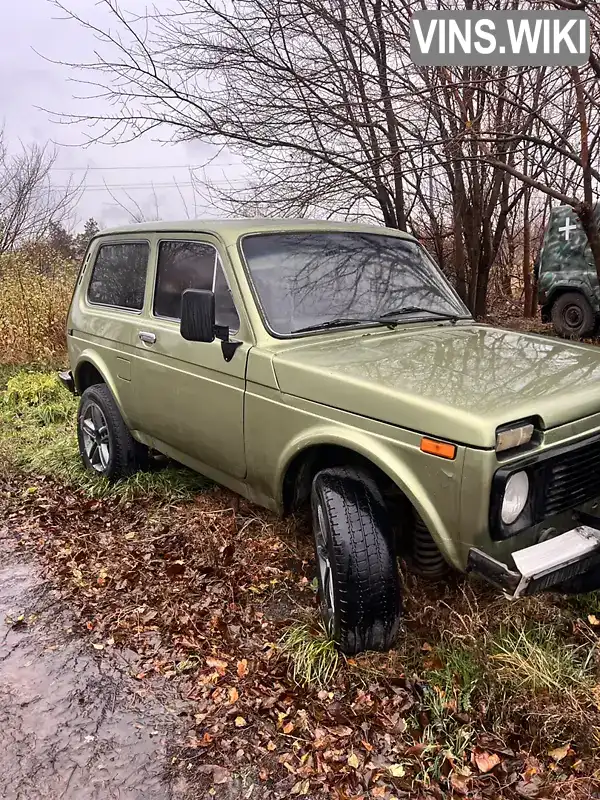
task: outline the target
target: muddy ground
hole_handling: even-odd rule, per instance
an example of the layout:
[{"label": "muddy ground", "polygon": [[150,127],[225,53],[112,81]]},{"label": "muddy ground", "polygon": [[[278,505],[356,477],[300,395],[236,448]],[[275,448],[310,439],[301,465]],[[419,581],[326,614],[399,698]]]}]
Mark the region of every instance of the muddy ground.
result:
[{"label": "muddy ground", "polygon": [[127,651],[117,651],[112,656],[96,653],[75,632],[79,622],[61,595],[33,561],[18,553],[13,535],[0,531],[1,568],[0,573],[0,796],[6,800],[88,800],[114,798],[121,800],[183,800],[192,796],[181,776],[174,778],[171,768],[171,744],[180,726],[176,697],[167,706],[163,686],[161,701],[151,687],[140,688],[128,675]]}]

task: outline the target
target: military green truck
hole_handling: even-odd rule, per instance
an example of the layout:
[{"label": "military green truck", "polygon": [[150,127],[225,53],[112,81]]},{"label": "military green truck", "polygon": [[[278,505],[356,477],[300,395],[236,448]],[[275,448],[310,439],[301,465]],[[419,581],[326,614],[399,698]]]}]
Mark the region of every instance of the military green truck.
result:
[{"label": "military green truck", "polygon": [[[544,235],[541,249],[535,264],[535,269],[538,288],[538,299],[543,322],[552,322],[555,332],[566,338],[582,338],[593,335],[597,329],[600,306],[600,289],[595,265],[586,235],[576,214],[570,206],[560,206],[552,209]],[[600,224],[600,208],[596,212]]]},{"label": "military green truck", "polygon": [[346,653],[391,647],[399,629],[401,606],[398,560],[421,575],[440,578],[446,569],[475,572],[513,599],[539,591],[583,592],[600,584],[600,349],[585,345],[478,324],[425,250],[410,235],[386,228],[330,222],[256,219],[147,224],[101,232],[90,244],[74,293],[66,324],[70,369],[60,374],[65,385],[80,397],[77,430],[82,463],[93,473],[113,481],[145,467],[156,450],[279,514],[310,508],[323,625]]}]

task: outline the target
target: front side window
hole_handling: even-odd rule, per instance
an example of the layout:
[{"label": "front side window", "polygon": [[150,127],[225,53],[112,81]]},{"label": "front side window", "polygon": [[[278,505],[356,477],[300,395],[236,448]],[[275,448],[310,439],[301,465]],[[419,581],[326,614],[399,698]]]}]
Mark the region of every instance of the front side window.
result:
[{"label": "front side window", "polygon": [[181,295],[187,289],[197,289],[213,291],[215,295],[216,324],[221,325],[228,325],[231,331],[237,331],[239,327],[239,319],[217,250],[211,245],[203,242],[175,240],[160,242],[159,249],[154,305],[154,315],[176,320],[181,318]]},{"label": "front side window", "polygon": [[143,308],[146,277],[150,248],[147,242],[127,242],[119,244],[100,245],[94,264],[88,289],[88,300],[92,303],[139,311]]},{"label": "front side window", "polygon": [[256,234],[243,237],[242,251],[269,327],[277,334],[285,335],[334,323],[345,324],[377,322],[383,314],[388,319],[407,321],[447,316],[467,318],[471,315],[425,250],[415,242],[388,235],[367,233],[314,231],[310,232]]}]

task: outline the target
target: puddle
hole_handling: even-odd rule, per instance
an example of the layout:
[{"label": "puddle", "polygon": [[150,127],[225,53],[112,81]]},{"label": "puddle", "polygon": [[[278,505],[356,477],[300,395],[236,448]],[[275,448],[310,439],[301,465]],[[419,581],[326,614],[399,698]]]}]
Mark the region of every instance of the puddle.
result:
[{"label": "puddle", "polygon": [[[132,681],[106,657],[93,655],[88,645],[70,633],[69,617],[59,594],[29,564],[7,561],[7,540],[0,537],[0,548],[5,566],[0,569],[0,797],[6,800],[109,800],[183,800],[186,792],[169,784],[167,750],[174,719],[157,700],[136,694]],[[31,624],[14,624],[23,613],[26,621],[31,613],[38,616]]]}]

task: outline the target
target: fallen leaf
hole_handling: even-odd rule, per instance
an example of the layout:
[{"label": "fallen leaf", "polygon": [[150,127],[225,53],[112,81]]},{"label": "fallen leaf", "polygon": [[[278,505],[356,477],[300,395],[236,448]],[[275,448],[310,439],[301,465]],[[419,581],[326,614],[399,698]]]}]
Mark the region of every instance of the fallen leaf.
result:
[{"label": "fallen leaf", "polygon": [[529,800],[532,798],[537,798],[543,787],[542,779],[538,776],[534,776],[530,781],[520,780],[515,789],[518,795]]},{"label": "fallen leaf", "polygon": [[135,538],[135,532],[129,532],[125,535],[125,539],[127,540],[131,540]]},{"label": "fallen leaf", "polygon": [[405,752],[406,755],[411,755],[415,756],[420,757],[426,749],[427,745],[423,743],[418,743],[408,748]]},{"label": "fallen leaf", "polygon": [[405,769],[403,765],[398,763],[388,765],[387,770],[391,776],[397,778],[401,778],[405,776]]},{"label": "fallen leaf", "polygon": [[226,661],[211,657],[207,657],[206,662],[207,666],[216,669],[220,675],[224,675],[228,666]]},{"label": "fallen leaf", "polygon": [[270,774],[268,770],[264,768],[262,768],[259,773],[259,777],[261,781],[265,781],[269,778],[269,774]]},{"label": "fallen leaf", "polygon": [[307,795],[310,789],[310,781],[308,780],[298,781],[291,789],[291,794],[296,795]]},{"label": "fallen leaf", "polygon": [[358,758],[355,753],[352,753],[352,754],[348,756],[347,761],[348,765],[354,769],[358,769],[360,763]]},{"label": "fallen leaf", "polygon": [[272,752],[276,750],[276,745],[271,741],[270,740],[267,744],[267,750],[270,752]]},{"label": "fallen leaf", "polygon": [[457,793],[464,796],[468,795],[468,784],[469,778],[458,774],[453,772],[450,777],[450,783],[453,790]]},{"label": "fallen leaf", "polygon": [[570,748],[570,743],[563,746],[552,750],[547,753],[554,761],[559,762],[567,756],[569,752]]},{"label": "fallen leaf", "polygon": [[385,786],[376,786],[371,789],[371,793],[372,797],[385,797],[387,790]]},{"label": "fallen leaf", "polygon": [[243,659],[237,662],[237,674],[239,678],[243,678],[247,673],[247,659]]},{"label": "fallen leaf", "polygon": [[290,722],[287,723],[287,724],[283,726],[283,730],[284,734],[288,735],[291,734],[294,729],[294,724]]},{"label": "fallen leaf", "polygon": [[100,643],[93,643],[93,645],[94,649],[99,650],[103,650],[104,648],[104,644]]},{"label": "fallen leaf", "polygon": [[347,737],[351,736],[353,732],[351,728],[347,726],[337,726],[330,728],[328,728],[328,732],[333,735],[337,737]]},{"label": "fallen leaf", "polygon": [[361,740],[361,743],[363,746],[367,751],[367,752],[371,752],[373,751],[373,747],[371,744],[364,740]]},{"label": "fallen leaf", "polygon": [[592,626],[600,626],[600,620],[594,615],[588,615],[588,620]]},{"label": "fallen leaf", "polygon": [[231,773],[226,769],[218,765],[206,764],[204,765],[199,765],[196,767],[196,771],[201,774],[208,774],[212,775],[212,779],[215,784],[222,784],[228,782],[230,779]]},{"label": "fallen leaf", "polygon": [[235,546],[231,543],[220,549],[220,560],[221,566],[227,567],[232,563],[235,550]]},{"label": "fallen leaf", "polygon": [[166,568],[166,572],[168,576],[172,578],[177,577],[181,575],[185,572],[185,567],[183,561],[175,561],[168,564]]},{"label": "fallen leaf", "polygon": [[501,763],[501,759],[499,755],[495,753],[490,753],[486,751],[476,750],[472,753],[472,760],[475,764],[481,773],[487,773],[494,769],[497,765]]},{"label": "fallen leaf", "polygon": [[245,719],[241,716],[237,716],[235,719],[235,726],[238,727],[242,727],[246,726],[247,723]]},{"label": "fallen leaf", "polygon": [[239,698],[239,694],[238,690],[234,687],[231,687],[228,692],[229,696],[229,702],[230,704],[234,704]]}]

